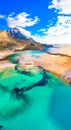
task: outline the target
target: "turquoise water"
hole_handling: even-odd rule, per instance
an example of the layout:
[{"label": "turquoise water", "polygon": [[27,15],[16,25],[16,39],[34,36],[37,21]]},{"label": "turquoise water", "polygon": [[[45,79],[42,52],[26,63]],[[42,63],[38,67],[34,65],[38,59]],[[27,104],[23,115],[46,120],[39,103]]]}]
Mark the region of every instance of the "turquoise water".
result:
[{"label": "turquoise water", "polygon": [[[5,69],[0,72],[0,129],[3,130],[71,130],[71,90],[70,86],[65,83],[60,79],[52,74],[43,70],[42,68],[38,67],[36,68],[31,68],[38,70],[35,72],[33,71],[29,72],[25,70],[24,71],[19,69],[16,70],[14,67],[14,69],[10,68]],[[18,56],[22,54],[23,53],[17,53],[17,54],[10,56],[9,58],[14,64],[16,61],[17,56]],[[35,52],[32,53],[30,50],[30,53],[34,54]]]},{"label": "turquoise water", "polygon": [[[25,51],[18,52],[14,54],[9,56],[9,60],[13,62],[13,63],[17,63],[17,60],[19,56],[22,56],[26,54],[30,54],[31,56],[36,58],[40,58],[41,54],[43,54],[43,51],[37,50],[36,51],[32,50],[28,51],[29,50]],[[38,56],[39,53],[40,56]]]},{"label": "turquoise water", "polygon": [[[2,125],[4,127],[1,129],[6,130],[70,130],[71,128],[71,101],[70,103],[71,97],[71,88],[58,78],[51,74],[42,70],[40,72],[40,67],[39,70],[37,73],[33,73],[33,71],[30,76],[25,74],[9,68],[4,70],[0,73],[0,125]],[[21,92],[22,93],[15,93],[17,92],[13,90],[16,88],[19,88],[19,90],[24,87],[28,88],[25,92],[23,88]]]}]

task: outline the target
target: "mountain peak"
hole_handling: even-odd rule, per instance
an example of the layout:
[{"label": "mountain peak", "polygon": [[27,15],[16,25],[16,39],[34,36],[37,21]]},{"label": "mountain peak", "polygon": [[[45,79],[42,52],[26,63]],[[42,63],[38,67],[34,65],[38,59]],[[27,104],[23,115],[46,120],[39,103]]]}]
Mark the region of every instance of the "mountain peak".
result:
[{"label": "mountain peak", "polygon": [[7,31],[9,36],[15,39],[23,40],[27,40],[27,37],[22,34],[21,33],[19,29],[15,27],[13,28],[11,28],[11,29]]},{"label": "mountain peak", "polygon": [[38,43],[32,39],[30,37],[29,39],[25,36],[22,34],[21,33],[18,28],[14,27],[16,28],[13,28],[7,31],[3,30],[0,30],[0,50],[10,50],[15,51],[24,49],[22,50],[36,50],[41,49],[44,47],[39,43]]},{"label": "mountain peak", "polygon": [[15,31],[15,33],[20,32],[18,28],[14,27],[15,28],[11,28],[10,31],[14,33]]}]

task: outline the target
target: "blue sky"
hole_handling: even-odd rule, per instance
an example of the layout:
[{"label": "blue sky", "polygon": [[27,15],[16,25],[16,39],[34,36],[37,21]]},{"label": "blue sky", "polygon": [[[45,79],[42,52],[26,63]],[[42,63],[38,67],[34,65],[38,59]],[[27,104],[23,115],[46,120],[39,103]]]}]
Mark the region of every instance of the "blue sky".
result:
[{"label": "blue sky", "polygon": [[13,1],[7,0],[1,0],[0,3],[0,29],[6,30],[10,28],[17,27],[18,27],[21,32],[22,33],[28,37],[32,37],[35,40],[42,43],[61,44],[59,43],[66,44],[71,43],[71,9],[71,0],[34,0],[36,1],[30,0],[32,1],[26,0],[27,1],[19,0],[11,0]]}]

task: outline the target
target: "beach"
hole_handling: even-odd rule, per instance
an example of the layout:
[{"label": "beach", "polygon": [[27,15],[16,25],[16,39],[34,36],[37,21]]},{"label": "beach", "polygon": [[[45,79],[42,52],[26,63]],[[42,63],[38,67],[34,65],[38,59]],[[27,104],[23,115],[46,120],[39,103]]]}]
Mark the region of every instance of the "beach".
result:
[{"label": "beach", "polygon": [[[20,66],[25,66],[25,68],[28,68],[32,66],[39,66],[46,70],[47,71],[52,73],[67,81],[67,82],[71,82],[67,79],[66,80],[66,76],[63,76],[65,72],[66,75],[66,71],[70,70],[71,68],[71,56],[70,58],[69,53],[67,56],[67,52],[66,50],[66,55],[61,53],[62,54],[55,54],[57,55],[50,53],[36,53],[38,54],[34,53],[36,54],[29,53],[27,54],[25,50],[25,53],[22,52],[20,57],[19,55],[17,59],[16,57],[18,64],[22,65]],[[2,57],[1,59],[0,64],[0,69],[11,67],[12,67],[14,68],[17,63],[12,63],[9,59],[3,60],[2,61]],[[9,55],[16,55],[16,52],[15,53],[13,52],[9,53],[9,52],[5,53],[2,53],[1,58],[2,56],[4,59],[6,55],[7,58]],[[71,79],[71,74],[69,78]],[[17,52],[18,53],[20,54],[20,52]],[[30,52],[29,50],[28,52]]]}]

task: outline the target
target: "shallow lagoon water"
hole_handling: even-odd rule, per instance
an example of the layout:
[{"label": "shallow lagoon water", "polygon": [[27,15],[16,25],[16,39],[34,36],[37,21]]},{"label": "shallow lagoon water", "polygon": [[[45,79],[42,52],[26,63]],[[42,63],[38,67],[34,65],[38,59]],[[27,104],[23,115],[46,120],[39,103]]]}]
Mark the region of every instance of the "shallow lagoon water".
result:
[{"label": "shallow lagoon water", "polygon": [[[21,73],[20,71],[13,69],[7,68],[9,69],[4,69],[0,74],[0,123],[2,130],[70,130],[71,128],[71,101],[70,103],[71,97],[71,90],[70,86],[63,82],[63,81],[52,74],[43,70],[44,69],[39,68],[39,69],[36,73],[32,72],[30,75],[26,75],[26,73]],[[19,92],[15,91],[14,91],[17,87]],[[23,88],[25,87],[26,89]]]},{"label": "shallow lagoon water", "polygon": [[[16,63],[19,56],[22,56],[26,54],[32,55],[31,56],[36,58],[40,58],[40,57],[44,52],[39,50],[33,51],[35,50],[26,50],[28,51],[24,51],[18,52],[9,56],[9,58],[8,58],[11,62]],[[39,53],[40,56],[38,56]]]}]

